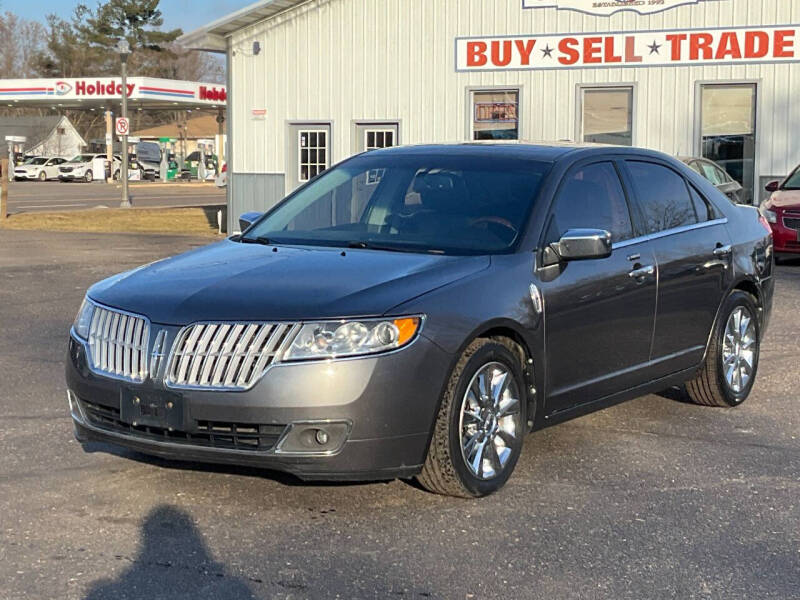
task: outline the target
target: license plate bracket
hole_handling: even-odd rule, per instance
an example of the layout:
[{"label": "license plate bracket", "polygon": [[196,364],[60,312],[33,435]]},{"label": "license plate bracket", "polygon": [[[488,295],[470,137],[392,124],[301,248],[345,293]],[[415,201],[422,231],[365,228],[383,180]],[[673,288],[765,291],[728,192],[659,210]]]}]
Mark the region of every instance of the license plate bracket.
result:
[{"label": "license plate bracket", "polygon": [[121,393],[120,406],[120,416],[122,421],[130,425],[155,427],[163,429],[185,430],[185,405],[182,397],[177,394],[165,392],[153,392],[133,390],[123,388]]}]

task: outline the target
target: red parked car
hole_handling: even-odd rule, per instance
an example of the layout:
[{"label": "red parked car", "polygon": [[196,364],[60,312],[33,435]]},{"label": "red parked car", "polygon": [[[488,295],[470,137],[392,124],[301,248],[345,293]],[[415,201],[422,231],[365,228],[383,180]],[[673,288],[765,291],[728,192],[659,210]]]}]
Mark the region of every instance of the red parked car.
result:
[{"label": "red parked car", "polygon": [[774,249],[776,258],[800,257],[800,165],[785,180],[770,182],[765,189],[773,194],[761,207],[761,213],[771,225],[774,239]]}]

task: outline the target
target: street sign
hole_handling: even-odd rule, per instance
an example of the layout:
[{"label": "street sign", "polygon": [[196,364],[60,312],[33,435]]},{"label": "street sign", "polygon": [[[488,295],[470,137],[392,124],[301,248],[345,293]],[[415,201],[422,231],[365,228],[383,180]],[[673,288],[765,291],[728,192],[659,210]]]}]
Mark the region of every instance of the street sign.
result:
[{"label": "street sign", "polygon": [[120,117],[116,119],[116,125],[115,123],[116,131],[117,135],[123,136],[128,135],[130,126],[129,119]]}]

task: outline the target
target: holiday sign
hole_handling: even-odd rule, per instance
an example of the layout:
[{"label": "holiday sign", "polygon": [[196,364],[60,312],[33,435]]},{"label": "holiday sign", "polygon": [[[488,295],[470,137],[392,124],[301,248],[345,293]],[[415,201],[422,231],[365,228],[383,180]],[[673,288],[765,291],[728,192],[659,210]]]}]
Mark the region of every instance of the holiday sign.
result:
[{"label": "holiday sign", "polygon": [[647,67],[710,64],[714,65],[731,64],[798,62],[800,55],[800,24],[777,27],[753,27],[687,30],[645,31],[622,33],[602,33],[460,38],[456,40],[456,70],[463,71],[532,70],[611,67]]},{"label": "holiday sign", "polygon": [[713,0],[523,0],[523,8],[547,8],[552,7],[583,12],[595,15],[607,16],[623,10],[633,11],[643,14],[649,14],[659,12],[684,5],[690,5]]}]

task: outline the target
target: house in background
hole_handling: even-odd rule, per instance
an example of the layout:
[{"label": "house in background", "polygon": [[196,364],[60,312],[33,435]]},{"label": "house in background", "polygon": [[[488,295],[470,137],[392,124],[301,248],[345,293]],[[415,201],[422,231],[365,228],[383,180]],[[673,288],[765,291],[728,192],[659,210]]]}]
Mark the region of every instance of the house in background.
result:
[{"label": "house in background", "polygon": [[83,151],[88,144],[66,116],[54,115],[52,116],[0,116],[0,157],[6,157],[8,153],[8,145],[4,141],[8,136],[25,137],[27,141],[17,145],[16,150],[22,153],[43,156],[54,156],[70,158]]}]

